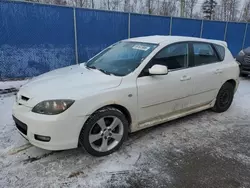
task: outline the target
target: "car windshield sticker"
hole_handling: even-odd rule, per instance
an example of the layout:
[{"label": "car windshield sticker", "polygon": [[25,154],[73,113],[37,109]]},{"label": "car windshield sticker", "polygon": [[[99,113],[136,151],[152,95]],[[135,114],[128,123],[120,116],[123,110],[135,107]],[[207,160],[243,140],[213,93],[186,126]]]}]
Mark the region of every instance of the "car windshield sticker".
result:
[{"label": "car windshield sticker", "polygon": [[150,49],[150,47],[141,45],[136,45],[131,48],[138,50],[146,51]]}]

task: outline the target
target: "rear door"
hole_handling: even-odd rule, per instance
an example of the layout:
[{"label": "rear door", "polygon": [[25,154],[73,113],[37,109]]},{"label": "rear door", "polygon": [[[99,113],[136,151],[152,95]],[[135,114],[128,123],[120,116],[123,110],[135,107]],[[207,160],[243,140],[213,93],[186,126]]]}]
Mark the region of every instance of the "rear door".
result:
[{"label": "rear door", "polygon": [[218,92],[222,84],[223,63],[222,63],[221,59],[218,54],[213,45],[209,43],[197,42],[192,42],[191,52],[192,56],[188,66],[190,70],[190,75],[192,75],[192,95],[190,99],[191,106],[199,106],[204,105],[210,103],[214,99],[215,99]]}]

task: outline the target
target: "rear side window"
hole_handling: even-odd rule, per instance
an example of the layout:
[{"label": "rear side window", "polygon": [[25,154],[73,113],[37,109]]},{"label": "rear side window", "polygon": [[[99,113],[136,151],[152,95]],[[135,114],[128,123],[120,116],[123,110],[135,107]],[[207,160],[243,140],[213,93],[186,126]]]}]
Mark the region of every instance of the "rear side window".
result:
[{"label": "rear side window", "polygon": [[217,52],[219,56],[221,61],[223,61],[225,57],[225,48],[223,46],[214,44],[214,48],[215,47]]},{"label": "rear side window", "polygon": [[190,67],[198,66],[218,62],[219,60],[213,48],[210,44],[206,43],[193,43],[193,50],[194,54],[193,59],[189,64]]}]

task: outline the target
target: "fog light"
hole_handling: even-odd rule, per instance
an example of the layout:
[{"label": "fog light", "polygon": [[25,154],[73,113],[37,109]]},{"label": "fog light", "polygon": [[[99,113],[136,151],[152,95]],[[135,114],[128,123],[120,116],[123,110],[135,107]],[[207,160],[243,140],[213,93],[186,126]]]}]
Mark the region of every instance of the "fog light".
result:
[{"label": "fog light", "polygon": [[35,139],[41,141],[45,142],[49,142],[51,139],[52,138],[48,136],[36,135],[35,133],[34,137]]}]

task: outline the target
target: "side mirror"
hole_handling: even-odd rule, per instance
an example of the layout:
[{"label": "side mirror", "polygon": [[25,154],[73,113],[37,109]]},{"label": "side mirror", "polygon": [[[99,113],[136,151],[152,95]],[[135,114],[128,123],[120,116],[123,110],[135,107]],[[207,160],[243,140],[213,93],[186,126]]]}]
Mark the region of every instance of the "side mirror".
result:
[{"label": "side mirror", "polygon": [[167,66],[159,65],[157,64],[153,66],[149,69],[149,74],[152,75],[164,75],[168,74],[168,70]]}]

